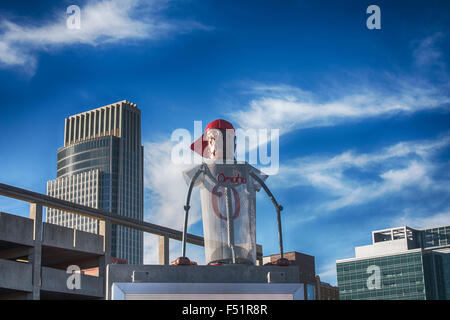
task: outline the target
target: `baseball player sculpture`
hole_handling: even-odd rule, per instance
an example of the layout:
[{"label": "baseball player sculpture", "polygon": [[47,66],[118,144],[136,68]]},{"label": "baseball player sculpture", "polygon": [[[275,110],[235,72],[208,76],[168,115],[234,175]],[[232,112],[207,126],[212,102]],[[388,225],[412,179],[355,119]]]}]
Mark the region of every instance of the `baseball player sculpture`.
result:
[{"label": "baseball player sculpture", "polygon": [[186,238],[191,195],[193,187],[200,185],[200,190],[206,264],[211,265],[234,264],[256,265],[256,192],[263,188],[271,199],[275,207],[277,216],[280,252],[280,259],[272,264],[281,265],[288,265],[289,261],[283,257],[282,233],[280,212],[283,208],[277,202],[264,182],[269,177],[246,162],[237,162],[235,158],[236,142],[236,131],[231,123],[221,119],[210,122],[201,137],[196,140],[191,146],[192,150],[200,154],[205,159],[201,164],[183,172],[184,177],[189,186],[186,199],[182,243],[182,256],[175,260],[171,265],[184,265],[197,264],[186,257]]}]

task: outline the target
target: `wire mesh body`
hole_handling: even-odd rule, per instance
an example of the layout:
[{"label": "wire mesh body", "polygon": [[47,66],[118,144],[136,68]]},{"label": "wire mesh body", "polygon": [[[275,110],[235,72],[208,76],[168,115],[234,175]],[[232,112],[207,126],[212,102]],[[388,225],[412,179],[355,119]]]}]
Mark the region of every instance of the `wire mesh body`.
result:
[{"label": "wire mesh body", "polygon": [[[206,162],[205,169],[198,177],[194,185],[200,185],[200,189],[205,248],[205,260],[207,264],[216,263],[233,263],[256,264],[256,193],[261,187],[257,181],[249,175],[250,171],[263,181],[268,177],[245,162],[241,163],[227,164],[212,162]],[[184,172],[185,178],[188,184],[202,166],[197,166]]]}]

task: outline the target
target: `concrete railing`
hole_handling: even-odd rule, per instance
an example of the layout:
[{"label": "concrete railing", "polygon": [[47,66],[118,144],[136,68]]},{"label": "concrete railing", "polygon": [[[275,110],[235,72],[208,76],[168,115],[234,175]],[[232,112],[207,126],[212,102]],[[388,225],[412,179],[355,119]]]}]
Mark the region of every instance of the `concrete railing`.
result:
[{"label": "concrete railing", "polygon": [[[43,206],[77,214],[88,217],[95,218],[99,220],[150,233],[178,240],[182,240],[182,233],[181,231],[165,227],[139,220],[119,215],[120,214],[105,211],[70,202],[27,190],[0,183],[0,195],[32,203],[38,203]],[[187,242],[197,245],[203,246],[204,242],[203,237],[189,234],[187,236]]]},{"label": "concrete railing", "polygon": [[[111,262],[111,224],[119,225],[141,231],[154,234],[159,236],[159,264],[169,264],[169,239],[182,240],[182,232],[180,231],[120,215],[116,213],[93,208],[59,199],[31,191],[0,183],[0,195],[30,203],[30,216],[32,223],[27,219],[24,220],[23,229],[20,233],[12,233],[7,230],[3,230],[0,222],[0,231],[5,237],[9,237],[17,243],[32,246],[30,258],[32,265],[23,264],[24,268],[31,268],[28,272],[32,280],[32,299],[39,299],[42,279],[41,272],[52,272],[43,267],[41,268],[42,247],[49,241],[56,243],[63,248],[73,248],[79,247],[85,250],[95,248],[98,241],[103,241],[103,247],[99,264],[99,279],[105,280],[106,266]],[[99,219],[99,236],[80,231],[63,230],[58,226],[43,223],[43,207],[52,208],[92,218]],[[204,241],[203,237],[187,234],[187,243],[204,246]],[[68,232],[74,236],[68,237],[62,236]],[[9,261],[2,265],[10,267]],[[73,242],[66,240],[73,238]]]},{"label": "concrete railing", "polygon": [[8,260],[0,259],[0,275],[8,275],[8,277],[4,276],[0,276],[0,287],[5,289],[12,290],[16,290],[26,292],[32,292],[33,288],[32,275],[32,265],[30,264],[12,261]]},{"label": "concrete railing", "polygon": [[103,298],[104,294],[103,285],[104,281],[103,277],[99,277],[88,275],[80,274],[80,288],[74,289],[69,289],[66,283],[68,278],[68,273],[64,270],[57,269],[46,267],[42,267],[42,279],[41,290],[45,291],[52,292],[71,294],[76,292],[76,294],[95,298]]},{"label": "concrete railing", "polygon": [[99,235],[74,229],[68,228],[53,224],[47,223],[43,223],[43,232],[42,245],[46,245],[58,248],[81,251],[101,255],[103,254],[103,237]]},{"label": "concrete railing", "polygon": [[[29,219],[22,217],[17,216],[13,216],[6,214],[2,214],[0,211],[0,229],[1,239],[8,242],[20,244],[26,246],[33,246],[33,222]],[[10,225],[14,225],[13,229]]]}]

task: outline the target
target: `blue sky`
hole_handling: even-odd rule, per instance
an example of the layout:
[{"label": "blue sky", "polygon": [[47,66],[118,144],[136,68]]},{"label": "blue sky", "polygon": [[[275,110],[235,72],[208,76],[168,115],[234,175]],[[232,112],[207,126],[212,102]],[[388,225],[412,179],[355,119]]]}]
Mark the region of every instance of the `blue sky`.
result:
[{"label": "blue sky", "polygon": [[[316,271],[326,281],[335,284],[335,260],[352,257],[354,246],[369,244],[371,230],[402,225],[422,227],[450,222],[450,129],[449,53],[450,49],[450,3],[445,1],[312,1],[106,1],[2,1],[0,8],[0,151],[0,182],[45,193],[45,182],[56,177],[56,152],[63,144],[64,117],[124,99],[137,103],[142,112],[142,134],[145,151],[145,208],[147,221],[180,228],[183,213],[180,208],[186,187],[181,181],[181,168],[170,163],[171,133],[179,127],[193,131],[193,121],[203,121],[203,126],[217,118],[230,119],[236,127],[280,129],[280,171],[266,181],[284,208],[283,219],[286,251],[295,250],[316,256]],[[265,255],[277,252],[277,237],[273,207],[263,193],[257,197],[257,241],[263,245]],[[68,30],[66,8],[74,3],[81,8],[81,30]],[[381,8],[381,30],[368,30],[366,8],[375,3]],[[0,197],[0,210],[26,216],[28,208],[23,203]],[[156,263],[156,248],[153,236],[146,236],[146,263]],[[193,209],[190,232],[202,234],[198,202]],[[189,247],[190,252],[201,262],[202,248]],[[179,256],[179,243],[171,244],[173,257]]]}]

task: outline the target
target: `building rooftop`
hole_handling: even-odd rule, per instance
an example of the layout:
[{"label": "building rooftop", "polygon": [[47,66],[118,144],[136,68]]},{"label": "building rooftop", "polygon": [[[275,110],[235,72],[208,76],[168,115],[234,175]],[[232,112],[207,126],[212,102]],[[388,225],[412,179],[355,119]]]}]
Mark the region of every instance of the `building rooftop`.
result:
[{"label": "building rooftop", "polygon": [[429,227],[416,229],[406,226],[396,227],[372,231],[372,244],[368,245],[355,247],[355,257],[346,259],[337,260],[336,263],[345,262],[372,257],[379,257],[400,254],[407,252],[418,251],[425,249],[438,248],[450,245],[450,225],[441,225],[443,226]]}]

